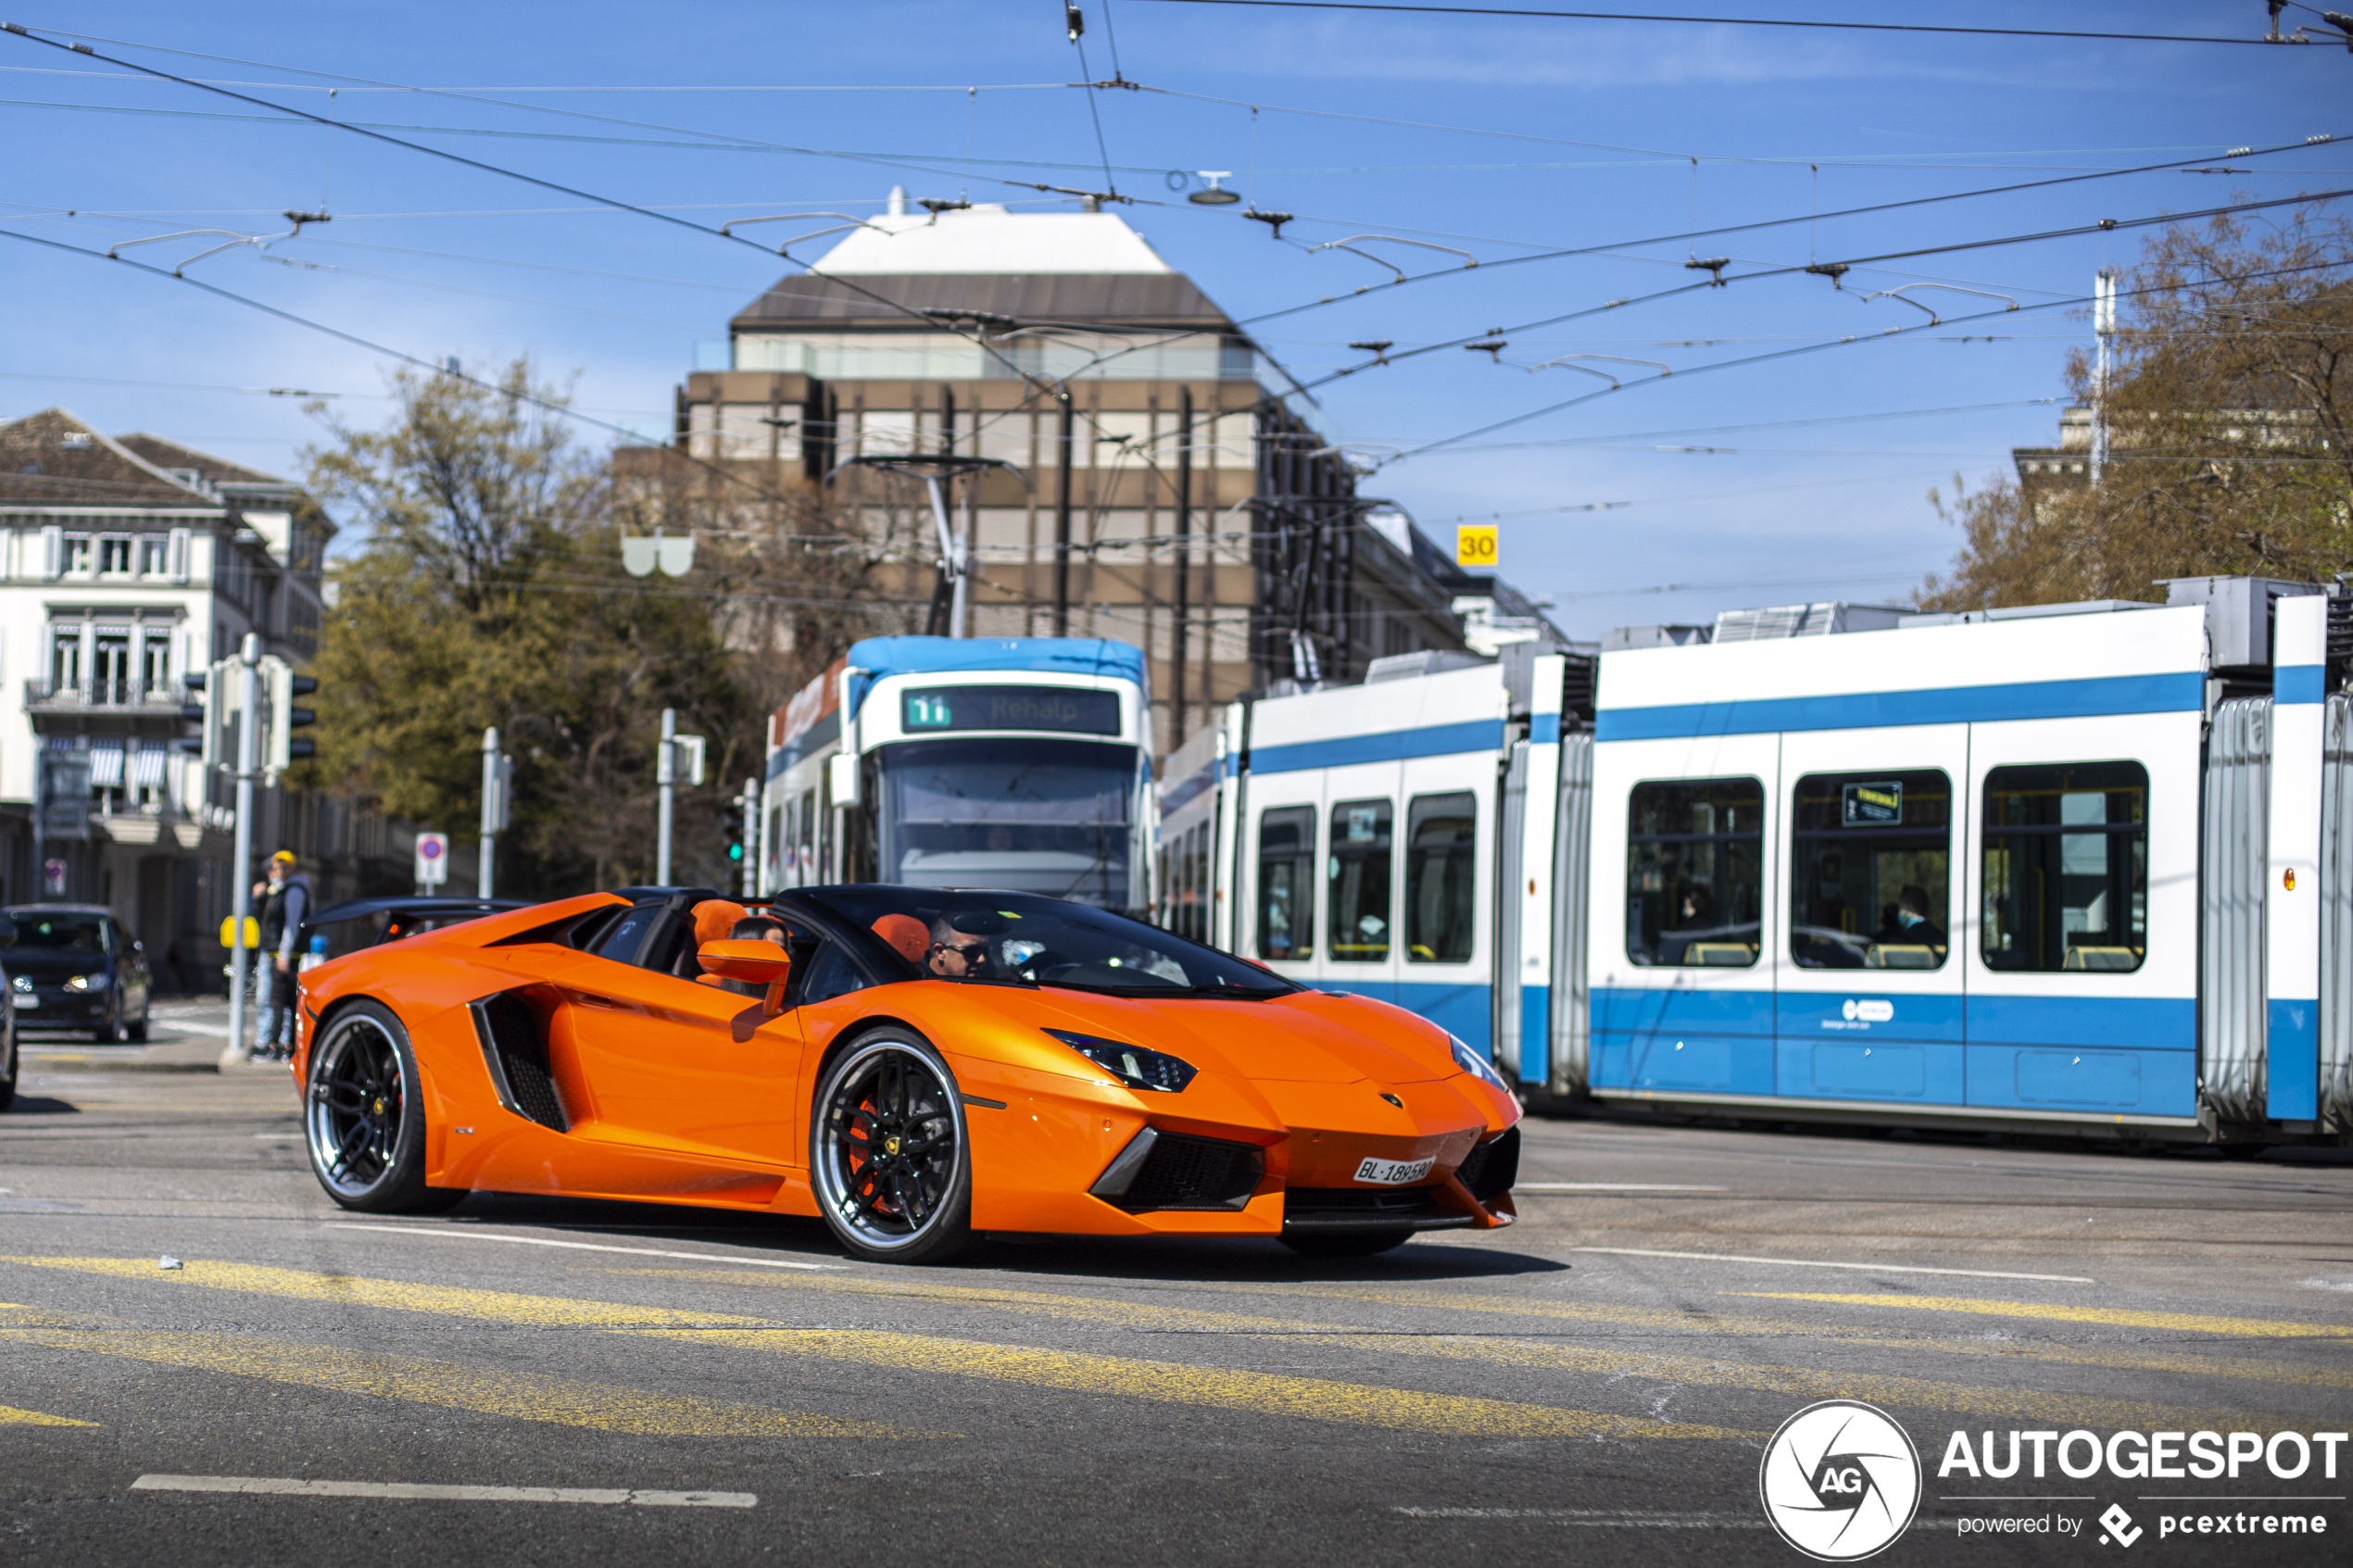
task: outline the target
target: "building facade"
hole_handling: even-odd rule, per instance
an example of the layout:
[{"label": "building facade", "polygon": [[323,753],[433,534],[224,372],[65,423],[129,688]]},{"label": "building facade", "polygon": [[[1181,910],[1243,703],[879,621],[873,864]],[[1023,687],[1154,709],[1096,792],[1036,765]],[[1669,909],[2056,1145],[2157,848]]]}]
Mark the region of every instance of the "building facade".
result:
[{"label": "building facade", "polygon": [[[322,559],[334,525],[294,483],[150,434],[107,435],[56,408],[0,426],[0,901],[68,900],[109,904],[144,943],[165,987],[218,987],[220,923],[230,910],[233,784],[176,744],[194,730],[181,716],[190,694],[182,679],[235,653],[246,633],[259,633],[264,650],[301,666],[315,655],[322,620]],[[352,881],[354,852],[387,853],[382,822],[356,816],[334,800],[271,786],[258,791],[257,856],[285,846],[315,862],[328,850],[325,882]]]},{"label": "building facade", "polygon": [[[663,479],[693,495],[800,498],[863,538],[885,563],[875,581],[900,618],[875,629],[993,635],[1096,635],[1133,642],[1147,652],[1158,750],[1169,750],[1225,700],[1285,681],[1354,679],[1377,657],[1465,646],[1464,597],[1487,600],[1497,623],[1535,615],[1525,601],[1453,570],[1395,508],[1358,493],[1359,471],[1298,411],[1307,402],[1239,327],[1115,213],[1016,214],[988,205],[911,213],[895,192],[888,213],[859,223],[806,274],[784,279],[734,318],[721,368],[697,370],[678,390],[673,444],[618,454],[623,482]],[[973,459],[989,466],[947,480],[949,527],[971,561],[963,624],[933,592],[941,550],[919,462],[889,469],[895,458]]]}]

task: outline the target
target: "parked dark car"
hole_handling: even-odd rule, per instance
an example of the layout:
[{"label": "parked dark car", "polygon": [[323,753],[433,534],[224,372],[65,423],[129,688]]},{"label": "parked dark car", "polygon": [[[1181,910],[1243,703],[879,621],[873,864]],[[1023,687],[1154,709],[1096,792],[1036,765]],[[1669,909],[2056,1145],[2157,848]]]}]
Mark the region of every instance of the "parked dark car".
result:
[{"label": "parked dark car", "polygon": [[316,936],[326,939],[324,956],[331,958],[501,911],[528,907],[523,901],[456,896],[384,896],[349,899],[323,909],[302,923],[300,951],[311,951]]},{"label": "parked dark car", "polygon": [[[13,1104],[19,1075],[17,1021],[13,993],[5,963],[0,963],[0,1110],[6,1110]],[[16,933],[14,923],[0,913],[0,951],[13,947]]]},{"label": "parked dark car", "polygon": [[4,913],[17,934],[6,964],[16,1021],[21,1029],[88,1031],[100,1044],[146,1038],[151,977],[143,947],[103,905],[40,904],[8,907]]}]

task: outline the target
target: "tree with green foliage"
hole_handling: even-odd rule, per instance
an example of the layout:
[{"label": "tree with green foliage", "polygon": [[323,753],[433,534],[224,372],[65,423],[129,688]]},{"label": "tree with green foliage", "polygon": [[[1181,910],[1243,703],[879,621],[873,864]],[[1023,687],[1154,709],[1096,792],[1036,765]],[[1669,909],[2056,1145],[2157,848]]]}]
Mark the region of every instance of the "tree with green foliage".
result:
[{"label": "tree with green foliage", "polygon": [[2067,368],[2070,389],[2110,431],[2109,456],[2097,483],[2060,487],[2004,482],[1938,506],[1963,532],[1963,546],[1949,573],[1925,583],[1919,601],[1931,609],[1963,609],[2104,598],[2158,599],[2163,578],[2243,574],[2316,582],[2353,568],[2353,220],[2310,207],[2274,225],[2227,217],[2160,232],[2120,282],[2117,362],[2103,388],[2089,356],[2078,351]]},{"label": "tree with green foliage", "polygon": [[389,816],[468,837],[479,816],[482,730],[495,723],[515,762],[514,830],[501,841],[500,891],[549,897],[652,877],[656,748],[661,710],[676,708],[681,731],[711,737],[713,787],[681,795],[674,874],[718,879],[726,863],[717,830],[723,782],[756,770],[760,723],[730,663],[711,589],[623,572],[607,455],[577,444],[559,412],[561,390],[536,384],[528,360],[504,370],[495,390],[455,376],[402,371],[394,377],[395,417],[380,431],[329,421],[330,441],[308,454],[310,487],[359,527],[361,549],[338,566],[317,662],[320,752],[308,783],[372,797]]}]

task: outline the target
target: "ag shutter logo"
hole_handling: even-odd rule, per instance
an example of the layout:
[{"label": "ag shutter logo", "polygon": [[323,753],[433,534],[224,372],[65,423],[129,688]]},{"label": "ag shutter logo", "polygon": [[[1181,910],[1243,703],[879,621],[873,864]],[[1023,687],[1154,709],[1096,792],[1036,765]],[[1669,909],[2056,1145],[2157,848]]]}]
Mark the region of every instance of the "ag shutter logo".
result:
[{"label": "ag shutter logo", "polygon": [[1828,1400],[1803,1409],[1781,1425],[1768,1446],[1760,1469],[1760,1495],[1768,1521],[1788,1544],[1817,1562],[1856,1562],[1880,1552],[1904,1532],[1916,1513],[1921,1492],[1921,1467],[1916,1448],[1900,1425],[1878,1408],[1853,1400]]}]

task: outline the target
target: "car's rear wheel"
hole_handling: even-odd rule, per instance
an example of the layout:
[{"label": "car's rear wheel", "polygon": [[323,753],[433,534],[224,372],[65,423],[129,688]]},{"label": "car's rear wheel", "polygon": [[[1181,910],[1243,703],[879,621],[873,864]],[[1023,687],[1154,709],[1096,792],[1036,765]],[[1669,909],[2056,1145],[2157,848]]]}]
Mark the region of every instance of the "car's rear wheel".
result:
[{"label": "car's rear wheel", "polygon": [[1410,1240],[1415,1232],[1407,1228],[1284,1235],[1281,1238],[1284,1245],[1306,1257],[1337,1259],[1367,1257],[1390,1250]]},{"label": "car's rear wheel", "polygon": [[463,1190],[428,1187],[424,1178],[425,1116],[410,1040],[396,1016],[378,1003],[362,1001],[336,1012],[311,1054],[304,1099],[305,1139],[313,1171],[328,1196],[343,1208],[371,1212],[417,1212],[447,1208],[467,1196]]},{"label": "car's rear wheel", "polygon": [[870,1261],[941,1262],[968,1250],[975,1240],[971,1230],[971,1168],[963,1106],[951,1072],[937,1051],[912,1031],[883,1026],[857,1037],[842,1049],[824,1073],[812,1110],[812,1173],[820,1212],[847,1250]]}]

